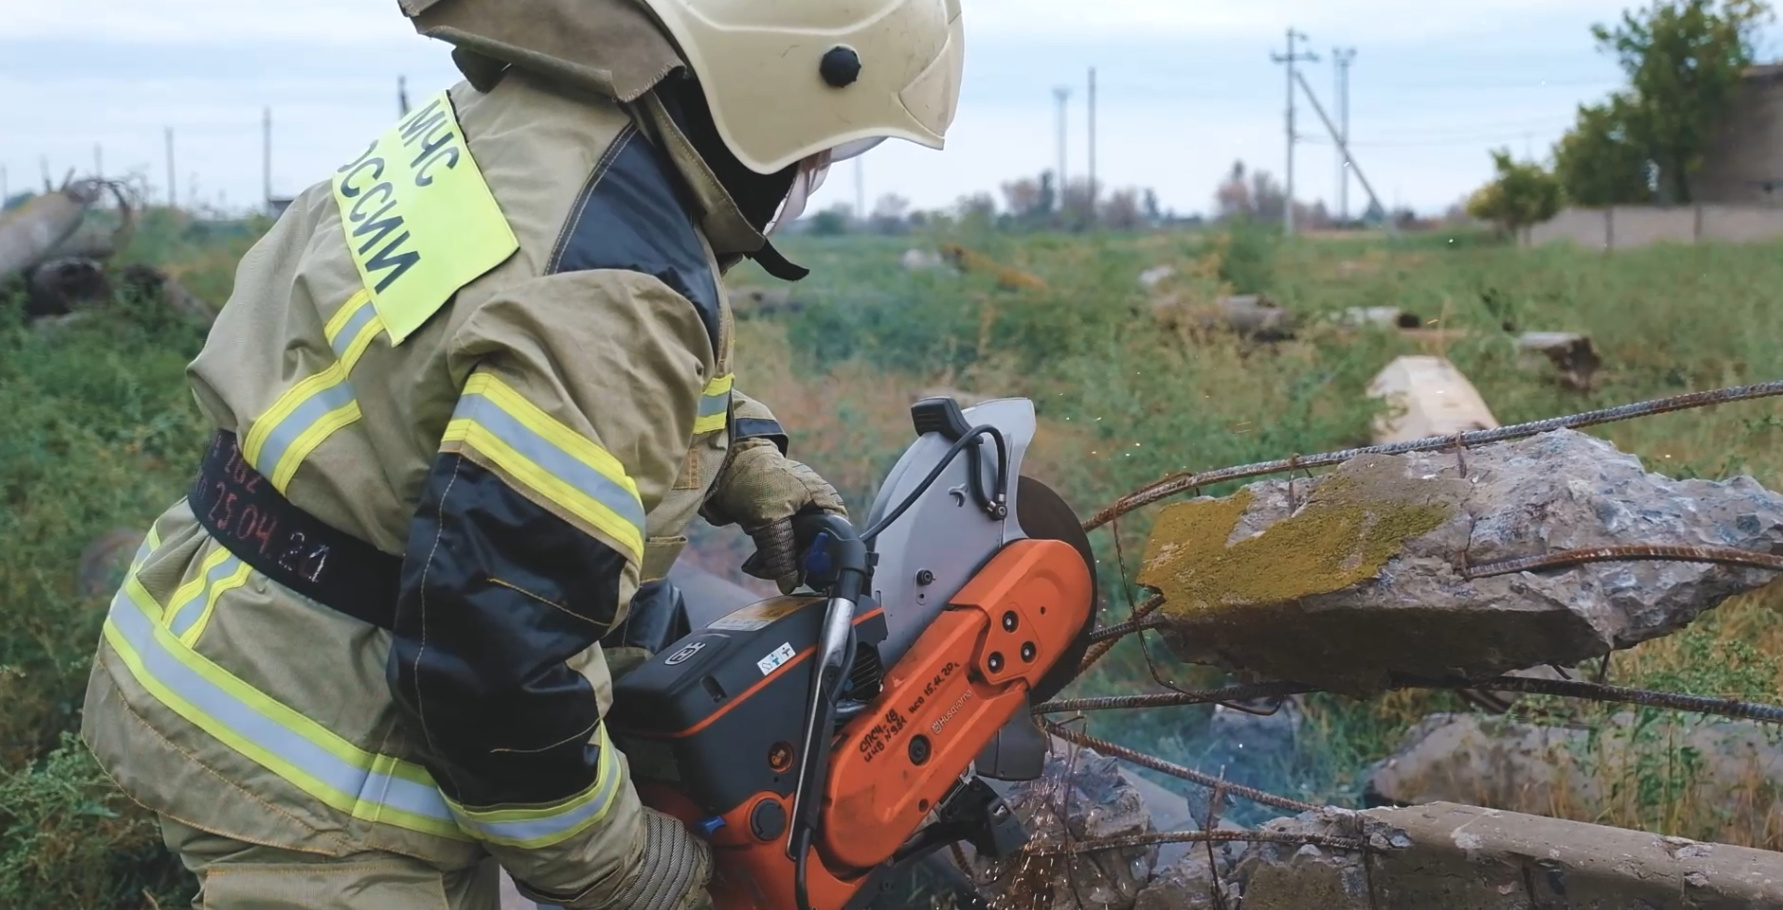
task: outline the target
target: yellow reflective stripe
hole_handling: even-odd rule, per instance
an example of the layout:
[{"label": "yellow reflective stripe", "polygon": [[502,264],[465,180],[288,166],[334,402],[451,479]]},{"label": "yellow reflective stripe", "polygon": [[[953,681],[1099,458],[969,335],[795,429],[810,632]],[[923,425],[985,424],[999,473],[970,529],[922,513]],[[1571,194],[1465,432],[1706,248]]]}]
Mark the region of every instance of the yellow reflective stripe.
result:
[{"label": "yellow reflective stripe", "polygon": [[731,393],[734,383],[734,376],[729,374],[715,378],[707,385],[703,393],[694,427],[694,434],[702,434],[724,429],[727,424]]},{"label": "yellow reflective stripe", "polygon": [[[242,586],[247,582],[252,568],[236,559],[224,567],[232,567],[228,574],[210,586],[203,595],[202,602],[180,607],[181,613],[168,627],[179,636],[181,643],[189,647],[195,647],[210,619],[221,596],[228,591]],[[188,627],[181,629],[182,622]]]},{"label": "yellow reflective stripe", "polygon": [[360,419],[361,413],[347,377],[384,327],[368,292],[360,290],[332,316],[324,330],[326,339],[339,358],[325,369],[293,385],[255,423],[243,445],[243,456],[280,491],[284,493],[298,468],[321,443],[338,430]]},{"label": "yellow reflective stripe", "polygon": [[604,449],[560,423],[492,374],[478,373],[467,382],[454,417],[442,438],[442,449],[450,451],[455,443],[465,445],[527,489],[607,536],[634,562],[642,561],[645,516],[638,489],[620,462]]},{"label": "yellow reflective stripe", "polygon": [[127,585],[114,600],[103,634],[135,680],[162,704],[209,735],[328,806],[361,819],[454,839],[467,839],[426,769],[392,757],[363,751],[321,725],[248,685],[179,641],[153,618],[162,611],[139,585]]},{"label": "yellow reflective stripe", "polygon": [[275,488],[281,492],[285,491],[298,468],[318,446],[336,431],[359,420],[363,414],[356,400],[348,399],[347,403],[326,411],[296,437],[283,457],[277,462],[269,479]]},{"label": "yellow reflective stripe", "polygon": [[181,614],[186,607],[200,601],[203,590],[214,581],[213,573],[227,561],[231,559],[231,551],[219,546],[202,561],[193,577],[176,589],[169,601],[173,607],[166,612],[166,622],[171,627],[179,623]]},{"label": "yellow reflective stripe", "polygon": [[613,747],[603,724],[599,728],[599,758],[595,782],[581,793],[554,806],[524,809],[470,810],[448,799],[448,804],[461,826],[477,835],[483,841],[525,849],[538,849],[562,843],[605,819],[616,801],[620,783],[619,763],[613,760]]},{"label": "yellow reflective stripe", "polygon": [[152,524],[135,554],[129,567],[127,580],[133,579],[136,572],[140,569],[147,559],[160,545],[160,539],[157,526]]}]

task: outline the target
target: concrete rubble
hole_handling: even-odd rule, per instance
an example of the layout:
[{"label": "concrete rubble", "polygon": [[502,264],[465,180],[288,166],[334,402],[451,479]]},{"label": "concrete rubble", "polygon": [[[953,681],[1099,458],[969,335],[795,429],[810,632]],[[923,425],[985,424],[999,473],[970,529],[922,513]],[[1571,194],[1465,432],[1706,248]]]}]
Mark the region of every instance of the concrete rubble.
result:
[{"label": "concrete rubble", "polygon": [[[1269,821],[1251,829],[1281,842],[1192,844],[1154,861],[1147,848],[1114,848],[1075,856],[1021,854],[1000,862],[973,861],[975,876],[993,910],[1331,910],[1715,910],[1739,908],[1783,908],[1783,854],[1445,802],[1361,811],[1331,808]],[[1201,830],[1171,799],[1149,796],[1136,777],[1087,750],[1058,750],[1042,780],[1016,786],[1008,798],[1034,834],[1031,851],[1062,847],[1068,829],[1074,842],[1150,832]],[[1222,821],[1223,830],[1244,830]]]},{"label": "concrete rubble", "polygon": [[1668,715],[1642,725],[1633,714],[1625,713],[1589,729],[1465,715],[1435,714],[1408,731],[1399,750],[1372,769],[1367,786],[1367,799],[1374,804],[1405,805],[1444,801],[1543,815],[1602,817],[1612,796],[1626,793],[1640,774],[1652,771],[1640,765],[1640,740],[1676,743],[1675,751],[1693,756],[1693,767],[1676,771],[1674,804],[1718,807],[1730,826],[1757,831],[1783,831],[1783,735],[1773,728],[1740,721],[1696,721],[1681,715]]},{"label": "concrete rubble", "polygon": [[1378,809],[1357,813],[1333,809],[1269,823],[1264,831],[1359,838],[1369,844],[1367,865],[1361,852],[1265,843],[1252,849],[1231,873],[1244,897],[1234,910],[1626,910],[1769,910],[1783,907],[1783,853],[1709,844],[1615,828],[1446,803],[1400,809]]},{"label": "concrete rubble", "polygon": [[[1029,832],[1032,845],[1062,846],[1069,842],[1147,834],[1153,831],[1152,814],[1142,793],[1122,773],[1117,761],[1084,749],[1053,750],[1041,778],[1015,787],[1004,797]],[[1143,846],[1072,855],[1023,853],[998,861],[980,857],[973,859],[975,881],[986,899],[998,910],[1132,910],[1140,892],[1151,880],[1158,857],[1158,846]]]},{"label": "concrete rubble", "polygon": [[1154,320],[1166,331],[1199,333],[1205,335],[1232,334],[1248,340],[1264,342],[1278,342],[1293,338],[1297,322],[1294,314],[1273,301],[1258,295],[1242,295],[1222,297],[1210,303],[1200,302],[1192,297],[1178,294],[1167,294],[1154,298],[1149,304]]},{"label": "concrete rubble", "polygon": [[1478,680],[1543,665],[1569,666],[1676,631],[1728,598],[1770,583],[1774,572],[1669,560],[1609,562],[1469,579],[1469,567],[1584,548],[1635,544],[1714,547],[1783,554],[1783,497],[1744,477],[1727,481],[1675,480],[1646,472],[1638,459],[1595,437],[1566,430],[1522,440],[1456,452],[1358,457],[1321,478],[1262,481],[1224,499],[1199,499],[1166,507],[1157,518],[1138,580],[1165,595],[1166,637],[1182,659],[1221,667],[1250,679],[1290,680],[1356,696],[1370,696],[1405,680]]},{"label": "concrete rubble", "polygon": [[1516,340],[1518,350],[1532,356],[1524,358],[1527,363],[1546,363],[1557,371],[1557,380],[1563,388],[1584,392],[1591,388],[1593,379],[1602,366],[1602,361],[1589,336],[1571,332],[1527,332],[1518,336]]},{"label": "concrete rubble", "polygon": [[1367,389],[1368,397],[1384,401],[1387,411],[1373,421],[1373,442],[1378,445],[1497,428],[1500,424],[1471,382],[1447,360],[1433,356],[1411,355],[1397,358],[1375,376]]}]

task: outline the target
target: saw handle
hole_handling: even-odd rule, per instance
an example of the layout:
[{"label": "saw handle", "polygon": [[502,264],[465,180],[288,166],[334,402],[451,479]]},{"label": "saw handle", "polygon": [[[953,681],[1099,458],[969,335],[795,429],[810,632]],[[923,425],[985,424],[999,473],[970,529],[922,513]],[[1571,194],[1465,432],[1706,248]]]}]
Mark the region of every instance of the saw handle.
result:
[{"label": "saw handle", "polygon": [[795,534],[813,541],[805,556],[806,579],[811,588],[827,591],[828,599],[813,666],[788,843],[788,855],[795,863],[795,893],[798,910],[809,910],[807,863],[823,813],[822,796],[827,787],[828,761],[841,688],[850,673],[855,647],[853,627],[856,610],[870,579],[871,563],[868,547],[845,517],[824,513],[795,518]]}]

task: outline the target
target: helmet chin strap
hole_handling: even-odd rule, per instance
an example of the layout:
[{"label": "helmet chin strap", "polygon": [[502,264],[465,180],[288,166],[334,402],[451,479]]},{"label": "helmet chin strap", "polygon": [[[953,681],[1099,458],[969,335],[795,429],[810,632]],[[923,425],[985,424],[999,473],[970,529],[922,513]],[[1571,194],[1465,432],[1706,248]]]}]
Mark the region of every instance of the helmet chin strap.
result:
[{"label": "helmet chin strap", "polygon": [[882,137],[843,144],[835,149],[812,155],[800,162],[791,189],[763,233],[770,241],[750,257],[769,274],[782,280],[797,281],[807,276],[810,271],[789,261],[770,243],[771,239],[780,227],[797,219],[803,214],[811,197],[822,187],[833,164],[857,157],[883,142]]},{"label": "helmet chin strap", "polygon": [[812,155],[801,161],[791,189],[776,215],[770,221],[764,235],[772,237],[779,227],[795,220],[803,214],[810,199],[823,186],[832,165],[859,157],[885,141],[882,136],[842,144],[833,149]]}]

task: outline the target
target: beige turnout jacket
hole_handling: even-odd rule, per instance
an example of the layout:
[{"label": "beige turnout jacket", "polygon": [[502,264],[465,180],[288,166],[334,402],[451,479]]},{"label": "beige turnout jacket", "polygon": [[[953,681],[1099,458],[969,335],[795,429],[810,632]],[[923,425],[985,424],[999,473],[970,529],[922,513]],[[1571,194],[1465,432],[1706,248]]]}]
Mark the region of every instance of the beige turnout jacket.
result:
[{"label": "beige turnout jacket", "polygon": [[[598,640],[622,619],[640,582],[664,576],[736,439],[782,435],[768,410],[732,389],[732,322],[719,265],[761,244],[651,95],[628,107],[514,70],[482,92],[465,83],[428,100],[302,195],[240,263],[235,290],[189,374],[200,407],[224,435],[212,447],[229,477],[175,505],[158,519],[108,617],[87,695],[82,734],[110,774],[136,800],[187,825],[237,840],[333,856],[386,850],[456,869],[493,855],[531,892],[583,900],[621,891],[636,872],[642,842],[639,807],[624,757],[604,738],[611,679]],[[269,490],[315,519],[368,545],[395,567],[388,623],[360,620],[272,580],[257,564],[325,580],[346,558],[278,526],[254,503]]]}]

